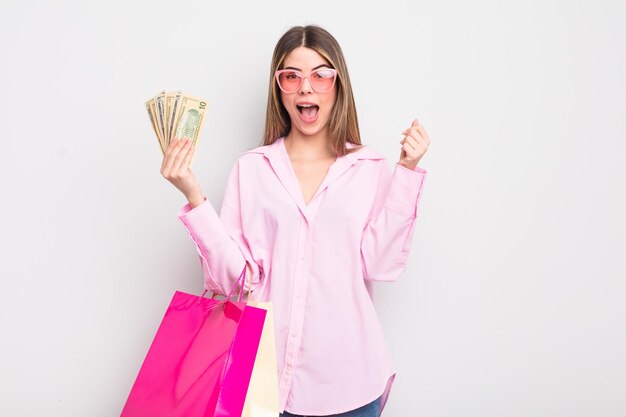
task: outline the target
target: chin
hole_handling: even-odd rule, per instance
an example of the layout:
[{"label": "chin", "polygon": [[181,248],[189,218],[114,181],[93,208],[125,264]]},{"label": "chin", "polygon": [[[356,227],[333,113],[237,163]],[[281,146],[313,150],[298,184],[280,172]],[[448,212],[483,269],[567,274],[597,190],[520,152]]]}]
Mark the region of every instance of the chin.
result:
[{"label": "chin", "polygon": [[300,132],[304,135],[311,136],[318,134],[323,131],[327,129],[328,125],[328,121],[324,122],[320,122],[320,119],[313,124],[308,125],[304,125],[300,124],[296,126]]},{"label": "chin", "polygon": [[300,129],[299,129],[301,133],[305,136],[314,136],[324,131],[324,128],[314,127],[306,127],[308,128]]}]

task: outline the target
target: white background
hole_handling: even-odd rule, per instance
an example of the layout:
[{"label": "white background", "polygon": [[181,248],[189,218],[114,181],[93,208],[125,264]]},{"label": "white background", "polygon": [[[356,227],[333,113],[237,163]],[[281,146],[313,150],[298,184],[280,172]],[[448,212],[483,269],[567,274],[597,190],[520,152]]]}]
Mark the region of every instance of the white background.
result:
[{"label": "white background", "polygon": [[318,24],[330,31],[343,47],[353,84],[364,143],[387,155],[390,166],[398,160],[400,134],[417,116],[429,132],[433,144],[419,165],[428,171],[408,268],[396,283],[377,285],[376,305],[399,373],[384,416],[568,416],[626,416],[626,4],[622,1],[521,1],[247,2],[227,1],[23,2],[2,0],[0,11],[0,164],[2,185],[0,291],[0,414],[4,416],[118,416],[173,291],[202,292],[202,275],[195,247],[175,214],[187,201],[159,172],[162,157],[143,103],[162,89],[182,91],[209,99],[210,106],[194,169],[206,196],[219,208],[228,172],[240,152],[258,145],[263,131],[271,54],[278,37],[293,25]]}]

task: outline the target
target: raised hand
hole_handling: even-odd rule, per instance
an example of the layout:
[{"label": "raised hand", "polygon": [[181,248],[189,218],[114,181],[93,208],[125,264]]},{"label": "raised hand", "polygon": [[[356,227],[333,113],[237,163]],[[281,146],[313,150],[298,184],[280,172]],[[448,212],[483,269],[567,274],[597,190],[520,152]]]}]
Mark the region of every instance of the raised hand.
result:
[{"label": "raised hand", "polygon": [[200,186],[189,166],[193,153],[193,147],[191,139],[182,139],[174,138],[165,152],[161,168],[161,174],[178,189],[181,191],[190,202],[193,200],[197,202],[203,198]]},{"label": "raised hand", "polygon": [[427,150],[430,144],[430,139],[424,128],[417,119],[414,119],[411,126],[401,133],[405,135],[405,138],[399,142],[402,146],[400,155],[399,164],[409,169],[414,170],[420,160]]}]

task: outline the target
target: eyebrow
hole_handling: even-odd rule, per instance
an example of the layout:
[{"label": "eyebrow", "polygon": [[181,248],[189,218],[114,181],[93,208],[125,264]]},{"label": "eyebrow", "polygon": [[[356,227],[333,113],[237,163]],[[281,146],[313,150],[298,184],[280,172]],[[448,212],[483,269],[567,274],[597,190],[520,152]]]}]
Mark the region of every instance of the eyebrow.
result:
[{"label": "eyebrow", "polygon": [[[326,67],[330,68],[331,67],[327,64],[321,64],[312,69],[313,70],[314,70],[318,69],[322,67]],[[303,71],[299,68],[294,67],[288,66],[290,67],[285,67],[282,69],[290,69],[299,71]]]}]

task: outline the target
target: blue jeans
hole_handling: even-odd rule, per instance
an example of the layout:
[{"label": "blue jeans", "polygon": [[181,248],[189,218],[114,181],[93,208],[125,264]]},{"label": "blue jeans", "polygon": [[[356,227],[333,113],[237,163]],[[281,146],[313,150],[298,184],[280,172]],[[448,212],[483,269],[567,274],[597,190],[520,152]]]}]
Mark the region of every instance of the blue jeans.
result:
[{"label": "blue jeans", "polygon": [[[336,414],[326,417],[378,417],[380,405],[380,396],[379,398],[370,403],[356,409],[344,413]],[[284,413],[280,413],[280,417],[308,417],[306,416],[295,415],[285,411]]]}]

